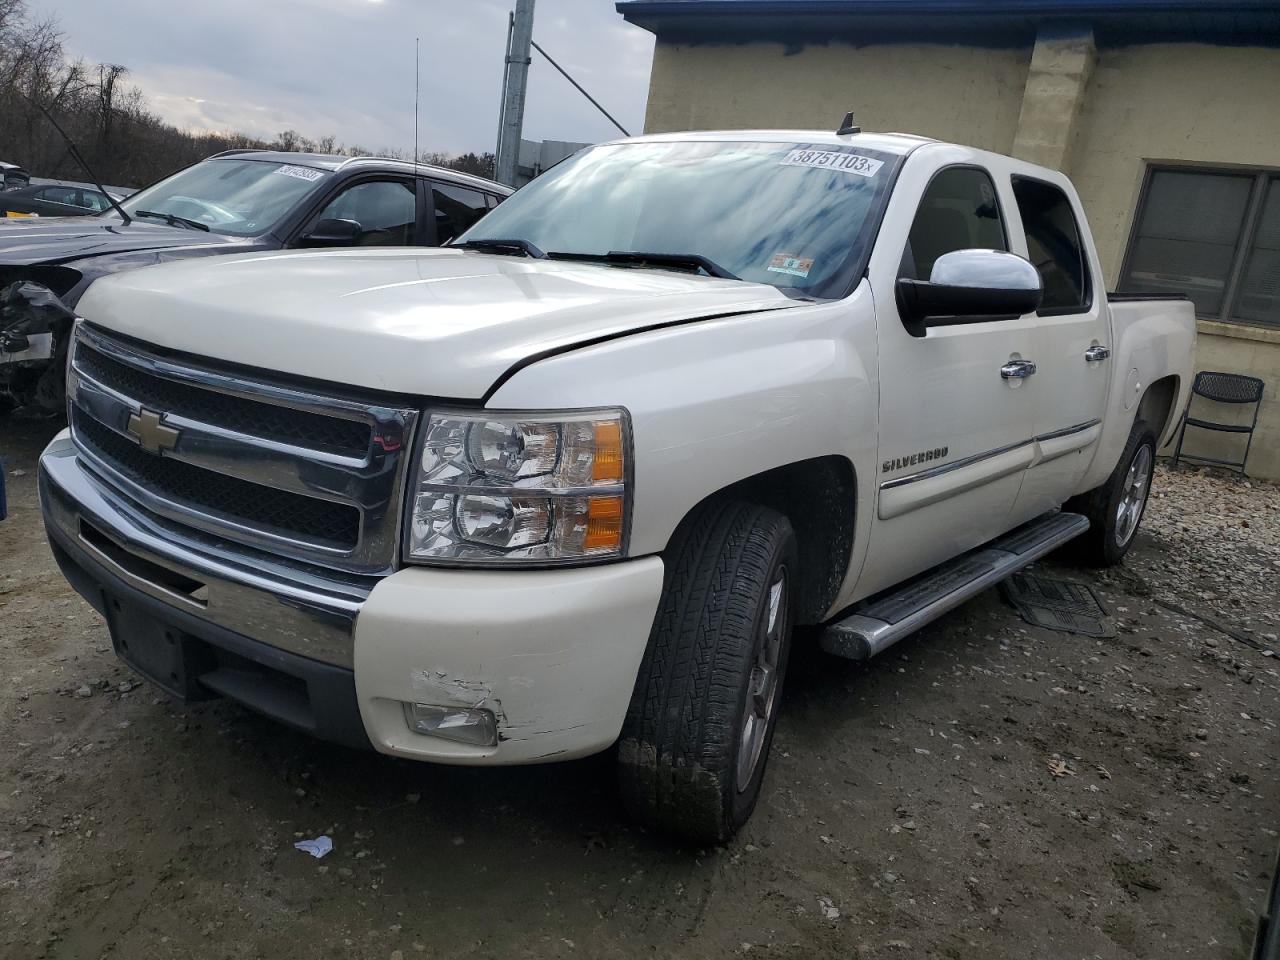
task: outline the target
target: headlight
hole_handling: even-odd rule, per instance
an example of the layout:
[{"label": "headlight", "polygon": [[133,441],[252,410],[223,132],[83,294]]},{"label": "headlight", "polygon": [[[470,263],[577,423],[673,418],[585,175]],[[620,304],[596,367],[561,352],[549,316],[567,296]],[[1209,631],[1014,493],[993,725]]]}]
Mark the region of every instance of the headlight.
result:
[{"label": "headlight", "polygon": [[629,483],[630,427],[625,411],[617,408],[568,413],[436,412],[429,415],[419,460],[406,557],[410,561],[449,561],[478,564],[531,563],[602,559],[622,556],[629,514]]}]

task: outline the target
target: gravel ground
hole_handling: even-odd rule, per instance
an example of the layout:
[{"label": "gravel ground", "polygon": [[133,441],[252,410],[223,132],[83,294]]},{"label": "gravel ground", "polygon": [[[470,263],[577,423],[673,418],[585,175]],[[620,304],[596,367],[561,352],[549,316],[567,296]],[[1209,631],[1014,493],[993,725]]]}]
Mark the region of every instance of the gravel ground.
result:
[{"label": "gravel ground", "polygon": [[[1114,614],[1117,637],[1099,640],[1030,627],[991,590],[867,666],[827,657],[800,638],[761,804],[742,834],[724,849],[685,851],[627,825],[612,794],[609,758],[513,770],[472,770],[411,764],[313,742],[224,702],[182,709],[164,700],[115,661],[103,623],[61,580],[44,541],[35,500],[35,458],[51,426],[0,420],[0,456],[8,459],[12,514],[0,529],[0,956],[11,958],[575,957],[1000,958],[1240,958],[1247,953],[1275,854],[1280,817],[1280,660],[1280,489],[1162,468],[1142,534],[1125,567],[1098,575],[1049,559],[1040,571],[1092,584]],[[292,849],[294,840],[327,833],[336,849],[321,861]]]}]

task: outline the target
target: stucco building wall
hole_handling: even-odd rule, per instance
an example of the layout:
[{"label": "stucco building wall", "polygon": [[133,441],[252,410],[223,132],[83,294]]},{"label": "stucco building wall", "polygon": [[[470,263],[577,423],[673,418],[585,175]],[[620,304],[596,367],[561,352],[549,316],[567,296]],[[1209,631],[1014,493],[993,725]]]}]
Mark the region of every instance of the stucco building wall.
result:
[{"label": "stucco building wall", "polygon": [[[1148,163],[1167,162],[1280,169],[1280,49],[1183,43],[1101,47],[1082,54],[1079,38],[1041,37],[1038,47],[993,48],[941,43],[806,44],[799,47],[767,42],[682,44],[658,40],[655,50],[646,123],[646,132],[717,128],[834,127],[850,108],[866,130],[909,132],[1042,161],[1045,144],[1054,144],[1054,123],[1068,140],[1061,165],[1078,187],[1110,288],[1117,283]],[[1201,321],[1197,368],[1252,374],[1268,381],[1264,404],[1248,467],[1252,475],[1280,479],[1280,330]],[[1239,438],[1192,433],[1187,449],[1238,458]]]},{"label": "stucco building wall", "polygon": [[1032,49],[988,49],[936,44],[857,46],[846,43],[807,45],[798,51],[778,43],[674,45],[660,40],[655,48],[646,122],[646,133],[699,129],[803,127],[835,130],[848,109],[856,110],[858,122],[868,130],[909,132],[1007,153],[1013,145]]}]

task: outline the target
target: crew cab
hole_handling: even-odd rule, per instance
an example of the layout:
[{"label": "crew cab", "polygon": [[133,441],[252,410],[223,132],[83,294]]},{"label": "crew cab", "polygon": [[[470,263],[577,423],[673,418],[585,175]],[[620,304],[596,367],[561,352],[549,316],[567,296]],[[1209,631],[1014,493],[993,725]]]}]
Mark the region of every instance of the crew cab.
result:
[{"label": "crew cab", "polygon": [[648,136],[595,146],[554,167],[444,249],[282,253],[147,268],[96,282],[81,301],[69,371],[69,424],[41,457],[40,494],[52,549],[73,586],[106,617],[118,656],[177,698],[226,696],[319,737],[417,760],[482,766],[564,760],[614,748],[624,804],[645,824],[700,842],[725,840],[747,819],[759,795],[796,624],[838,657],[867,658],[1005,576],[1068,542],[1087,563],[1117,564],[1135,540],[1160,443],[1172,432],[1191,380],[1194,320],[1190,302],[1109,298],[1078,196],[1065,176],[1008,157],[906,135],[767,131]]},{"label": "crew cab", "polygon": [[[42,218],[0,220],[0,287],[6,288],[0,307],[0,410],[6,403],[40,412],[59,412],[65,404],[63,373],[73,311],[86,288],[99,277],[164,262],[254,251],[346,246],[435,246],[455,238],[513,191],[507,186],[449,169],[389,159],[233,149],[186,168],[108,208],[103,194],[85,190],[100,211],[96,216],[46,219],[57,211],[41,208]],[[0,194],[0,209],[27,209],[16,193]],[[80,193],[66,188],[40,187],[32,189]]]}]

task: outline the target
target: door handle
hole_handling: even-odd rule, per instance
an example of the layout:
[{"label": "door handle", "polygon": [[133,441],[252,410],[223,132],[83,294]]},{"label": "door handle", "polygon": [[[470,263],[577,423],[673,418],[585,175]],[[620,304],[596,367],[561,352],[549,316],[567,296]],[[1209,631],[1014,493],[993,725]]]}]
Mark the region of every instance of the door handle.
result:
[{"label": "door handle", "polygon": [[1084,357],[1087,362],[1095,362],[1105,360],[1110,356],[1110,351],[1108,347],[1100,345],[1094,345],[1085,350]]},{"label": "door handle", "polygon": [[1000,372],[1002,379],[1006,380],[1025,379],[1034,375],[1037,369],[1036,364],[1028,360],[1011,360],[1001,367]]}]

